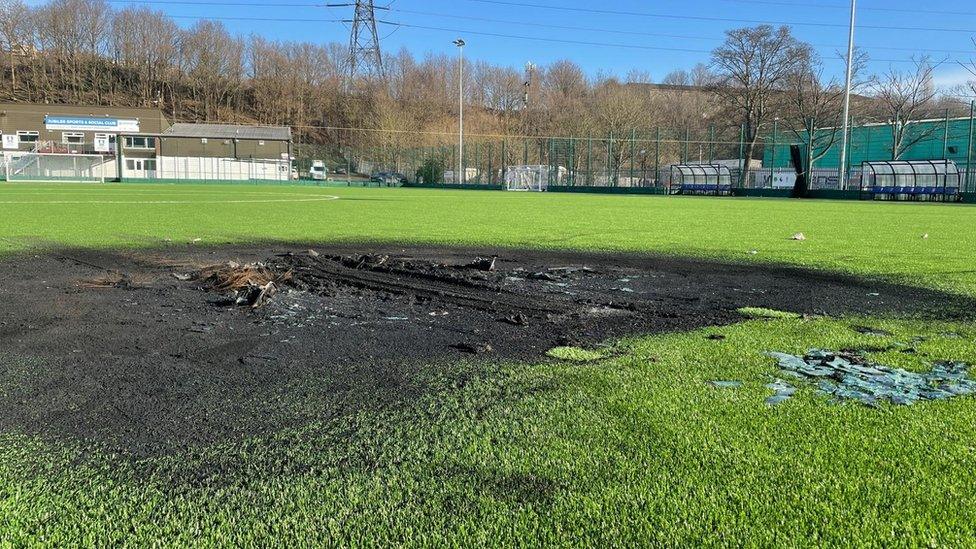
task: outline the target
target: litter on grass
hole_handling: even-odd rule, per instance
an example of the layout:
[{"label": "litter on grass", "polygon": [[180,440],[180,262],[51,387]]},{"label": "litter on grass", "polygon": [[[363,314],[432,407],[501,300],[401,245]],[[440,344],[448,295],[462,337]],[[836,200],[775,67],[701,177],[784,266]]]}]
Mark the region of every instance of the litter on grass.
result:
[{"label": "litter on grass", "polygon": [[724,389],[735,388],[739,388],[743,386],[743,384],[741,381],[719,380],[715,380],[707,382],[714,387]]},{"label": "litter on grass", "polygon": [[787,382],[780,379],[776,379],[771,383],[766,384],[766,387],[774,391],[774,394],[766,399],[766,403],[772,405],[778,404],[787,400],[798,390]]},{"label": "litter on grass", "polygon": [[[909,405],[922,401],[941,400],[959,396],[976,394],[976,382],[968,378],[968,365],[961,362],[935,362],[930,372],[920,373],[903,370],[869,362],[863,355],[855,351],[827,351],[814,348],[802,356],[770,351],[767,355],[777,359],[783,375],[787,375],[802,380],[816,383],[819,393],[830,395],[838,401],[851,400],[873,407],[884,401],[898,405]],[[777,405],[791,396],[792,392],[787,393],[787,387],[792,388],[784,380],[779,379],[767,386],[777,393],[766,402]]]}]

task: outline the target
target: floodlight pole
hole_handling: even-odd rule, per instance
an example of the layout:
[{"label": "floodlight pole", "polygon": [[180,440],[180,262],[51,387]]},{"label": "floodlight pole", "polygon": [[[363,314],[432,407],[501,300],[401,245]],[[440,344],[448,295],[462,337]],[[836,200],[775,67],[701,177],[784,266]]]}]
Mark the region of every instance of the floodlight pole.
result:
[{"label": "floodlight pole", "polygon": [[855,17],[856,11],[856,0],[851,0],[849,33],[844,100],[843,105],[843,111],[842,138],[839,159],[838,188],[842,189],[846,189],[847,169],[846,171],[848,139],[849,113],[853,62],[854,44]]},{"label": "floodlight pole", "polygon": [[455,178],[456,183],[463,183],[465,178],[462,174],[463,166],[463,154],[464,150],[463,129],[463,63],[463,50],[465,43],[463,39],[459,38],[453,42],[458,47],[459,55],[459,130],[458,163],[457,174]]}]

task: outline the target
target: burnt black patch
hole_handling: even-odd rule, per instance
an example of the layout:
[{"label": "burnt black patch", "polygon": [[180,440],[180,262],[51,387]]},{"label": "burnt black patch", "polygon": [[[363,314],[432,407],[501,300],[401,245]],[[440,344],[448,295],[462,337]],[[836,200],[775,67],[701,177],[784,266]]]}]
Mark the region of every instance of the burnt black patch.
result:
[{"label": "burnt black patch", "polygon": [[[293,428],[324,424],[371,409],[407,409],[432,390],[426,380],[444,375],[461,383],[485,364],[539,359],[554,345],[585,345],[623,336],[685,330],[740,321],[740,307],[761,307],[807,314],[905,314],[962,319],[976,310],[969,299],[933,291],[796,269],[635,255],[368,245],[320,245],[310,254],[305,244],[170,249],[119,253],[76,250],[7,257],[0,264],[0,431],[19,431],[90,444],[139,457],[186,453],[223,443],[265,437]],[[259,261],[277,273],[290,273],[288,280],[261,308],[241,307],[223,299],[186,274],[233,260],[242,263]],[[315,463],[296,463],[295,470],[315,469]],[[128,281],[124,284],[91,284],[91,280]]]}]

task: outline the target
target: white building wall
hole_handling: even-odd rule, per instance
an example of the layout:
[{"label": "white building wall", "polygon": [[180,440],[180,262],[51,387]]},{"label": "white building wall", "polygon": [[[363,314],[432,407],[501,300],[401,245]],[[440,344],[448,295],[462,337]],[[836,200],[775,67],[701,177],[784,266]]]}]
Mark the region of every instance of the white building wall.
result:
[{"label": "white building wall", "polygon": [[[158,156],[155,178],[164,179],[213,181],[245,181],[252,180],[275,181],[290,181],[291,161],[281,159],[239,159],[227,158]],[[126,177],[140,177],[139,173],[125,173]]]}]

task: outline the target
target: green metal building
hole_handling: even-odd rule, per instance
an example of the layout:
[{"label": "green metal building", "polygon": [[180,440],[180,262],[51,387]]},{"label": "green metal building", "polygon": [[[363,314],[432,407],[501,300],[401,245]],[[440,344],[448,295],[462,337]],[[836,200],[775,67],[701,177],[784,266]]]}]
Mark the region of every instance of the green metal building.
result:
[{"label": "green metal building", "polygon": [[[976,185],[976,148],[973,117],[919,120],[910,124],[903,142],[912,144],[904,150],[897,160],[952,160],[963,173],[967,165],[972,162],[974,174],[970,178],[970,187]],[[893,160],[892,143],[892,125],[886,122],[851,126],[848,153],[848,168],[856,171],[862,162]],[[796,134],[781,127],[771,134],[764,149],[763,166],[767,168],[792,168],[790,145],[799,143],[804,148],[810,139],[804,134],[798,139]],[[841,136],[837,135],[835,141],[823,157],[815,161],[813,168],[817,170],[838,170]],[[824,129],[818,139],[822,146],[831,140],[828,133],[836,130]]]}]

